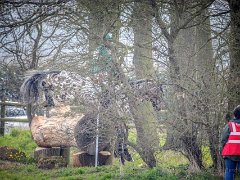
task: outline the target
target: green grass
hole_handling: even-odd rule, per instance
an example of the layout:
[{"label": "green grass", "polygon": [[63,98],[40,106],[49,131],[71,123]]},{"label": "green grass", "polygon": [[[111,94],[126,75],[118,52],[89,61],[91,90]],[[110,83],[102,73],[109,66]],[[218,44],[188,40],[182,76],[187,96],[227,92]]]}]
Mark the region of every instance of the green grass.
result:
[{"label": "green grass", "polygon": [[35,142],[32,139],[31,134],[29,130],[21,130],[13,129],[10,134],[3,136],[5,137],[0,137],[0,146],[9,146],[17,149],[25,153],[28,157],[32,156],[32,154],[34,150],[37,146]]},{"label": "green grass", "polygon": [[199,174],[195,174],[187,173],[187,166],[181,166],[174,168],[170,168],[166,169],[158,167],[152,169],[144,168],[129,166],[120,167],[116,165],[108,166],[103,166],[95,168],[96,167],[88,167],[74,168],[70,167],[66,168],[50,170],[42,170],[37,168],[36,165],[32,164],[25,165],[21,164],[14,164],[12,163],[8,165],[1,166],[1,160],[0,162],[0,179],[6,180],[10,179],[23,180],[39,179],[38,180],[48,179],[69,180],[73,179],[73,180],[77,179],[82,180],[106,180],[111,179],[118,180],[116,179],[133,180],[180,180],[190,179],[195,180],[203,180],[207,179],[211,180],[220,180],[221,178],[213,176],[213,175],[207,172],[203,172]]},{"label": "green grass", "polygon": [[[143,180],[153,180],[157,179],[164,180],[179,180],[191,179],[195,180],[216,179],[222,179],[214,176],[209,172],[202,172],[198,174],[191,174],[188,170],[188,162],[186,158],[181,154],[174,151],[161,151],[156,153],[156,155],[158,166],[152,169],[147,168],[146,164],[143,162],[138,153],[136,153],[132,148],[128,148],[133,156],[134,162],[126,162],[125,166],[121,166],[118,160],[119,159],[115,159],[112,166],[88,167],[74,168],[70,166],[66,168],[50,170],[46,170],[38,169],[35,163],[29,164],[12,163],[4,161],[0,161],[0,179],[6,180],[10,180],[14,179],[18,180],[45,179],[76,180],[74,179],[85,180],[106,180],[110,179]],[[13,130],[12,133],[3,137],[0,137],[0,146],[10,146],[25,152],[27,156],[31,156],[36,146],[32,139],[29,131],[17,130]],[[205,158],[206,164],[211,164],[209,152],[208,148],[204,146]],[[131,141],[134,142],[136,141],[136,136],[132,130],[129,135]],[[71,153],[78,151],[76,148],[71,148]],[[164,136],[162,136],[160,140],[161,144],[164,143]]]}]

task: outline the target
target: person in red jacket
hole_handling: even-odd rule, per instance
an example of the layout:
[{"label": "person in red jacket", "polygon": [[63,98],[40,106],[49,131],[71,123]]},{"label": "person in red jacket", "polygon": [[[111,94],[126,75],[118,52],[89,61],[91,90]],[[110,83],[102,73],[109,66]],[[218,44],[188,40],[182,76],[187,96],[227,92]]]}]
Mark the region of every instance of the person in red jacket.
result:
[{"label": "person in red jacket", "polygon": [[234,118],[228,122],[228,123],[224,128],[223,130],[221,144],[222,142],[222,155],[224,159],[225,163],[225,180],[233,180],[236,169],[238,169],[238,172],[240,172],[240,105],[238,105],[234,110],[233,112]]}]

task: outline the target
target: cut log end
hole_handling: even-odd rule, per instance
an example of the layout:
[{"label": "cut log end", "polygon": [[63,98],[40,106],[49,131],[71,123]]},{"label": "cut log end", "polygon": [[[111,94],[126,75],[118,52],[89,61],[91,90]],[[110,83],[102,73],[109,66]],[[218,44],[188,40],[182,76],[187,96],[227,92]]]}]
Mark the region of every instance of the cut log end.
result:
[{"label": "cut log end", "polygon": [[[94,166],[95,164],[95,157],[94,155],[90,155],[86,152],[84,151],[83,151],[73,154],[73,166],[76,167],[90,166]],[[112,163],[111,158],[112,160],[112,154],[110,152],[106,151],[101,151],[99,152],[98,161],[98,165],[102,166],[103,165],[111,165]]]}]

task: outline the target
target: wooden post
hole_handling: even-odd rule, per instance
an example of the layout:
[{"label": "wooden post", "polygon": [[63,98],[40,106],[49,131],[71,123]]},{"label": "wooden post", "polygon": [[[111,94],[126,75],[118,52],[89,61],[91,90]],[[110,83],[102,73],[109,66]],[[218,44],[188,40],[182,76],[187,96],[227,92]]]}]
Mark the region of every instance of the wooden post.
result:
[{"label": "wooden post", "polygon": [[33,118],[32,113],[32,105],[30,104],[29,103],[26,107],[27,112],[27,116],[29,123],[30,126],[31,124],[31,122]]},{"label": "wooden post", "polygon": [[[4,136],[4,134],[5,128],[4,130],[5,122],[4,121],[0,121],[0,136]],[[5,103],[1,104],[1,118],[5,118],[5,116],[6,106],[3,104]],[[5,102],[4,99],[5,98],[2,98],[2,102]]]}]

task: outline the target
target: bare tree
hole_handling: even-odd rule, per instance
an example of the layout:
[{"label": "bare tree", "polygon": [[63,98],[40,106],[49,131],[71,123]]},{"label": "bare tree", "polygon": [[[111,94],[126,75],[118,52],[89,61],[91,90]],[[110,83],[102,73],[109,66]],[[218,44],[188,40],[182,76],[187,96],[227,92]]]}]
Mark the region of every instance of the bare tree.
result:
[{"label": "bare tree", "polygon": [[[152,56],[152,17],[151,15],[152,11],[149,3],[143,1],[139,3],[135,3],[134,8],[133,17],[134,45],[134,57],[133,61],[135,68],[136,79],[154,79],[154,72]],[[136,144],[139,154],[149,167],[156,167],[156,160],[154,156],[155,151],[158,149],[159,143],[159,139],[157,127],[156,115],[150,103],[146,101],[141,102],[136,99],[134,104],[131,108],[137,132],[137,144]]]},{"label": "bare tree", "polygon": [[239,51],[240,43],[240,35],[239,37],[240,31],[239,27],[240,25],[240,19],[239,21],[240,15],[239,9],[240,7],[240,2],[235,0],[229,0],[228,3],[229,3],[231,22],[230,35],[229,40],[230,42],[229,46],[230,50],[230,72],[228,88],[229,94],[228,98],[229,100],[228,105],[229,111],[232,111],[235,106],[239,105],[240,99],[240,92],[239,94],[240,88],[240,76],[239,72],[240,62],[239,58],[240,56],[240,49]]}]

